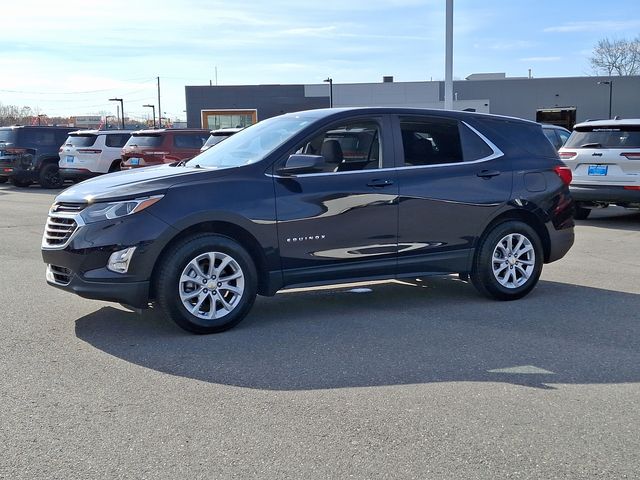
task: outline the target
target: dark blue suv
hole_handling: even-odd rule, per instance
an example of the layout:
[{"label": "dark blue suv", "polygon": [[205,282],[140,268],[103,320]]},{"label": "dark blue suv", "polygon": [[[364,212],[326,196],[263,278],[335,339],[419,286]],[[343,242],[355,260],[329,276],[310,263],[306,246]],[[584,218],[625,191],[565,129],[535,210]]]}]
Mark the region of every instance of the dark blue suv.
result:
[{"label": "dark blue suv", "polygon": [[469,279],[482,294],[500,300],[514,300],[528,294],[537,283],[544,263],[561,259],[574,241],[573,203],[568,190],[571,176],[537,123],[511,118],[462,112],[388,108],[317,110],[288,114],[257,123],[187,162],[106,175],[71,187],[58,196],[50,211],[41,247],[49,284],[88,298],[114,301],[142,309],[154,301],[180,326],[194,333],[214,333],[233,327],[247,314],[257,294],[272,295],[283,288],[377,279],[456,274]]}]

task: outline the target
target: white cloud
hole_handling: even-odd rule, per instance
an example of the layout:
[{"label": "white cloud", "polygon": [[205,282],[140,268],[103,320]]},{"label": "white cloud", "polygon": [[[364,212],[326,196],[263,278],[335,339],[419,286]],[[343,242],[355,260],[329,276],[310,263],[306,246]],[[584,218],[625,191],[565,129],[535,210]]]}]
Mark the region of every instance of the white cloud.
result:
[{"label": "white cloud", "polygon": [[530,57],[520,58],[519,60],[523,62],[554,62],[562,60],[562,57],[556,56],[533,56],[535,57]]},{"label": "white cloud", "polygon": [[640,28],[640,20],[622,20],[618,21],[608,20],[599,20],[595,21],[567,22],[561,25],[548,27],[542,31],[546,32],[568,33],[581,32],[601,31],[604,35],[608,32],[617,31],[632,30]]}]

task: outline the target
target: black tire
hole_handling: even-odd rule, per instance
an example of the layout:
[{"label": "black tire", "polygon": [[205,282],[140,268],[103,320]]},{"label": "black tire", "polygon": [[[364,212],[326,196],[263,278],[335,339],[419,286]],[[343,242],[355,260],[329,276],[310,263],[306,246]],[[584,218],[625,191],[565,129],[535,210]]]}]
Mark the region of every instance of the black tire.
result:
[{"label": "black tire", "polygon": [[574,215],[574,219],[579,220],[586,220],[589,216],[591,212],[591,209],[582,207],[580,206],[576,206]]},{"label": "black tire", "polygon": [[47,163],[41,166],[38,176],[38,183],[44,188],[61,188],[64,182],[59,172],[59,168],[57,164],[53,163]]},{"label": "black tire", "polygon": [[[156,279],[156,300],[167,316],[183,329],[196,334],[208,334],[222,332],[235,326],[247,315],[255,300],[257,288],[257,275],[255,265],[251,257],[243,247],[230,238],[213,234],[202,234],[184,239],[168,251],[163,257]],[[242,289],[240,295],[223,288],[215,276],[205,276],[212,273],[207,259],[203,258],[200,265],[205,277],[200,277],[192,270],[198,282],[181,282],[181,276],[200,256],[204,256],[209,252],[220,254],[214,262],[214,268],[221,265],[218,261],[220,257],[232,259],[220,273],[225,272],[225,277],[239,270],[242,275],[242,286],[237,279],[226,283],[232,287]],[[189,311],[181,298],[181,292],[185,289],[194,287],[184,294],[199,292],[197,299],[193,297],[190,301],[196,302],[199,316]],[[220,318],[207,319],[201,317],[210,313],[213,307],[213,315],[217,315],[218,305],[228,312]],[[225,308],[223,301],[231,303],[232,309]],[[205,299],[202,303],[198,303],[201,294]]]},{"label": "black tire", "polygon": [[21,188],[25,188],[31,185],[32,181],[31,180],[21,179],[16,177],[12,177],[11,179],[11,183],[15,186]]},{"label": "black tire", "polygon": [[108,173],[111,173],[116,172],[121,170],[121,159],[116,159],[111,165],[108,171]]},{"label": "black tire", "polygon": [[8,178],[6,177],[0,177],[0,184],[3,184],[7,182],[8,180]]},{"label": "black tire", "polygon": [[[481,294],[487,297],[500,300],[513,300],[521,298],[528,294],[536,285],[539,279],[544,261],[542,244],[538,235],[532,227],[522,221],[506,221],[495,226],[482,237],[475,254],[473,267],[470,275],[472,283]],[[518,257],[507,255],[515,245],[502,249],[510,242],[502,243],[513,233],[515,242],[520,238],[524,238],[521,249],[528,248],[527,240],[532,249]],[[499,271],[494,274],[494,265]],[[505,286],[497,277],[501,276]],[[521,262],[531,262],[530,266]],[[500,257],[500,261],[493,260]],[[522,273],[526,271],[528,276]]]}]

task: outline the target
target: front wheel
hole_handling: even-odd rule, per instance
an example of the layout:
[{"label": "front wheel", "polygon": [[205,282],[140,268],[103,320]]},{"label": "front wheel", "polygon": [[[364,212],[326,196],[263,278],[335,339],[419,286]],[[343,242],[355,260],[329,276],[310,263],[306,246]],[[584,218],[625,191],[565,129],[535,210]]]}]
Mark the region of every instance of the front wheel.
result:
[{"label": "front wheel", "polygon": [[185,239],[166,254],[160,268],[156,285],[157,301],[166,314],[180,327],[193,333],[201,334],[218,333],[237,325],[246,315],[254,303],[257,287],[257,275],[255,266],[251,257],[242,246],[227,237],[211,234],[205,234]]},{"label": "front wheel", "polygon": [[538,281],[542,270],[543,260],[543,251],[541,241],[537,233],[529,225],[519,221],[507,221],[496,226],[482,238],[475,255],[473,268],[470,276],[473,284],[480,293],[488,297],[500,300],[513,300],[524,297],[534,288]]}]

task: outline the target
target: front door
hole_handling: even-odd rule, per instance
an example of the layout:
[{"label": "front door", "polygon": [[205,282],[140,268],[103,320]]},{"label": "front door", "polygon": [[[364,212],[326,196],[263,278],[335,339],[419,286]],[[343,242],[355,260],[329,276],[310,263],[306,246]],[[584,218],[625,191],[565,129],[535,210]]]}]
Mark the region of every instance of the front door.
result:
[{"label": "front door", "polygon": [[393,144],[390,133],[390,119],[385,116],[359,117],[337,123],[317,131],[289,152],[322,155],[324,162],[321,172],[288,176],[274,175],[279,241],[285,285],[322,283],[334,279],[339,280],[394,276],[397,248],[398,188],[393,167]]}]

